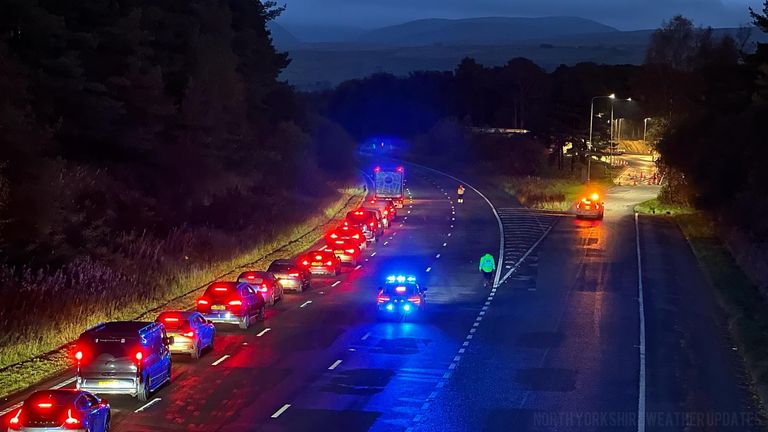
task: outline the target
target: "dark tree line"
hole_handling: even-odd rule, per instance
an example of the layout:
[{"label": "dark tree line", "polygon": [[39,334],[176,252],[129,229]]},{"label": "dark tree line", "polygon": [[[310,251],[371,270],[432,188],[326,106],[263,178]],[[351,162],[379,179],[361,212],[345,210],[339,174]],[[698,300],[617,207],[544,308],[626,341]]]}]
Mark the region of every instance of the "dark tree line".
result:
[{"label": "dark tree line", "polygon": [[[668,118],[669,126],[658,145],[664,165],[669,167],[673,182],[665,191],[667,199],[687,201],[712,212],[726,222],[737,226],[763,242],[768,236],[768,178],[765,174],[765,165],[768,153],[765,143],[768,129],[768,46],[760,43],[753,53],[741,52],[737,39],[727,37],[719,39],[711,38],[711,30],[694,28],[691,22],[681,17],[676,17],[655,33],[645,68],[656,78],[649,85],[655,85],[662,90],[652,94],[648,102],[655,110],[654,115]],[[762,15],[752,11],[757,31],[768,32],[768,1]]]},{"label": "dark tree line", "polygon": [[[112,237],[125,232],[149,232],[161,237],[176,227],[209,227],[235,233],[284,221],[298,203],[295,192],[314,197],[329,196],[326,180],[351,168],[352,141],[331,123],[306,110],[289,87],[276,78],[290,59],[275,50],[265,24],[282,12],[272,1],[244,0],[0,0],[0,258],[10,264],[59,265],[80,254],[108,255]],[[325,156],[330,151],[341,156],[332,160]]]}]

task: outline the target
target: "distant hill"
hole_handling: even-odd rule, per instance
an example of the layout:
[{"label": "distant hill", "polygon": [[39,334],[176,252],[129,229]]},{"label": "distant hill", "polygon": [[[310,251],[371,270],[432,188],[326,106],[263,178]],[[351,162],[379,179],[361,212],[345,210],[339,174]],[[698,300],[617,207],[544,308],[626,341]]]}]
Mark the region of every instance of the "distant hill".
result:
[{"label": "distant hill", "polygon": [[530,18],[508,17],[490,17],[486,18],[456,19],[423,19],[369,31],[361,35],[356,42],[360,43],[396,46],[420,46],[438,44],[467,45],[494,45],[533,39],[549,38],[559,36],[619,32],[617,29],[592,20],[576,17],[552,17]]},{"label": "distant hill", "polygon": [[268,28],[271,33],[274,46],[279,50],[285,50],[293,48],[301,44],[302,42],[286,29],[273,21],[268,23]]}]

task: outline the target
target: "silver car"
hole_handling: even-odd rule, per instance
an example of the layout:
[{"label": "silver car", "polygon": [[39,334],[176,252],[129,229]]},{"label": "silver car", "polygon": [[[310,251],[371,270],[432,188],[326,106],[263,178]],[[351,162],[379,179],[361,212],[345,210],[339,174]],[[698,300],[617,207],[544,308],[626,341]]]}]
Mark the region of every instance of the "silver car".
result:
[{"label": "silver car", "polygon": [[109,430],[111,411],[110,406],[107,401],[85,391],[67,389],[45,390],[34,392],[24,401],[20,409],[8,419],[8,431],[34,431],[38,432],[57,431],[105,432]]}]

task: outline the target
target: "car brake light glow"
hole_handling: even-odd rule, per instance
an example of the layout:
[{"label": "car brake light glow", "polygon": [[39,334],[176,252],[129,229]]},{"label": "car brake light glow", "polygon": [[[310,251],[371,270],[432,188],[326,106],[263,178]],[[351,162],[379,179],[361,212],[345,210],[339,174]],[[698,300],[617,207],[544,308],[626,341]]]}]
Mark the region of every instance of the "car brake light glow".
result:
[{"label": "car brake light glow", "polygon": [[178,318],[174,317],[168,317],[163,319],[165,320],[163,321],[170,322],[178,322],[179,320]]},{"label": "car brake light glow", "polygon": [[209,303],[209,301],[205,299],[198,299],[197,303],[200,305],[208,305]]},{"label": "car brake light glow", "polygon": [[79,350],[75,353],[74,357],[75,355],[76,360],[81,361],[83,358],[83,352]]},{"label": "car brake light glow", "polygon": [[76,427],[78,427],[81,425],[81,421],[78,419],[72,416],[72,414],[71,409],[68,409],[67,413],[67,417],[65,421],[65,427],[69,429]]},{"label": "car brake light glow", "polygon": [[600,194],[594,193],[590,196],[591,200],[595,201],[599,200],[600,196],[598,195]]},{"label": "car brake light glow", "polygon": [[321,255],[317,255],[316,254],[315,259],[320,260],[322,259],[322,256]]},{"label": "car brake light glow", "polygon": [[355,211],[354,214],[357,215],[362,215],[365,213],[362,211]]},{"label": "car brake light glow", "polygon": [[422,299],[418,296],[412,296],[408,298],[408,302],[409,301],[415,304],[420,304],[421,300]]},{"label": "car brake light glow", "polygon": [[194,331],[190,331],[190,332],[183,333],[182,335],[186,337],[194,337],[195,334]]},{"label": "car brake light glow", "polygon": [[137,351],[135,354],[135,359],[140,362],[143,358],[143,353],[141,351]]},{"label": "car brake light glow", "polygon": [[268,288],[266,284],[262,284],[258,289],[258,291],[263,292],[267,292]]},{"label": "car brake light glow", "polygon": [[215,286],[214,291],[221,292],[223,292],[228,290],[228,288],[224,287],[216,287]]},{"label": "car brake light glow", "polygon": [[255,279],[255,276],[253,275],[249,275],[248,274],[247,279],[251,279],[251,280]]},{"label": "car brake light glow", "polygon": [[13,428],[20,425],[20,417],[22,410],[20,409],[16,414],[16,415],[9,420],[9,426]]},{"label": "car brake light glow", "polygon": [[334,263],[331,261],[327,261],[326,264],[328,266],[330,266]]},{"label": "car brake light glow", "polygon": [[345,251],[349,254],[354,254],[356,250],[354,249],[346,249]]},{"label": "car brake light glow", "polygon": [[53,406],[52,403],[38,403],[37,406],[38,408],[42,408],[45,409],[50,408]]},{"label": "car brake light glow", "polygon": [[404,168],[403,167],[399,167],[398,166],[397,171],[402,173],[404,170]]},{"label": "car brake light glow", "polygon": [[298,277],[301,275],[298,273],[289,273],[288,276],[293,277]]},{"label": "car brake light glow", "polygon": [[359,234],[355,234],[352,236],[353,237],[351,238],[358,239],[360,238]]},{"label": "car brake light glow", "polygon": [[399,293],[405,293],[407,289],[405,286],[397,286],[395,289],[396,292]]},{"label": "car brake light glow", "polygon": [[390,296],[380,295],[377,298],[377,302],[380,303],[382,303],[390,300]]},{"label": "car brake light glow", "polygon": [[374,226],[374,222],[373,221],[369,223],[369,226],[373,227]]},{"label": "car brake light glow", "polygon": [[334,233],[333,232],[330,236],[330,238],[334,239],[338,238],[338,235]]},{"label": "car brake light glow", "polygon": [[241,306],[242,304],[243,303],[239,300],[232,300],[231,302],[230,300],[228,304],[231,306]]},{"label": "car brake light glow", "polygon": [[304,260],[303,259],[302,264],[306,266],[307,265],[309,265],[309,261],[308,260]]}]

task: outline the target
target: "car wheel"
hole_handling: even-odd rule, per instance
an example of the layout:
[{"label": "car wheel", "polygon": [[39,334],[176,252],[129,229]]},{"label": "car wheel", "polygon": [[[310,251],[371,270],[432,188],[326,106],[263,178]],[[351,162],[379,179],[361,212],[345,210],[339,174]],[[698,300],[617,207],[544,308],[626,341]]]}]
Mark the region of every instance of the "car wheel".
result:
[{"label": "car wheel", "polygon": [[242,317],[240,321],[239,326],[242,329],[248,329],[250,325],[250,316],[246,314],[246,315]]},{"label": "car wheel", "polygon": [[266,307],[264,304],[260,309],[258,315],[258,320],[260,321],[264,321],[266,318]]},{"label": "car wheel", "polygon": [[137,396],[139,401],[143,402],[148,401],[150,394],[150,379],[147,375],[143,381],[139,383],[139,387]]}]

